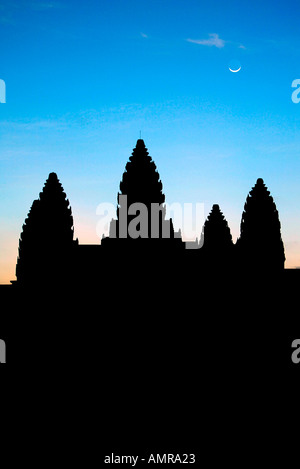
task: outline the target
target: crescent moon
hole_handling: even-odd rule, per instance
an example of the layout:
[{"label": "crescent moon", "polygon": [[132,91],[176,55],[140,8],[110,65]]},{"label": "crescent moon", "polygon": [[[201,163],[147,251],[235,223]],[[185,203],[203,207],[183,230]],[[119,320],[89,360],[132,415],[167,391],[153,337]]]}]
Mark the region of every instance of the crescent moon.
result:
[{"label": "crescent moon", "polygon": [[232,72],[236,73],[240,71],[241,70],[241,66],[236,70],[234,70],[229,67],[229,70]]}]

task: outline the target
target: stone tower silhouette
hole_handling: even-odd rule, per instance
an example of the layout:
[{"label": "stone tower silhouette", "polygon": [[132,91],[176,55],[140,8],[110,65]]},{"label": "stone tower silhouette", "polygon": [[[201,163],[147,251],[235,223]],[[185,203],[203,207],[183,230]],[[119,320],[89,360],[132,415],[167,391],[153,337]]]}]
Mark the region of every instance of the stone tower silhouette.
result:
[{"label": "stone tower silhouette", "polygon": [[241,233],[237,245],[240,260],[242,268],[248,270],[267,270],[271,272],[283,269],[285,260],[284,248],[281,236],[281,227],[278,213],[273,198],[264,183],[263,179],[259,178],[247,197],[241,221]]},{"label": "stone tower silhouette", "polygon": [[206,220],[203,229],[203,246],[205,249],[216,250],[222,250],[232,246],[232,238],[228,224],[218,204],[214,204],[211,211]]},{"label": "stone tower silhouette", "polygon": [[226,220],[218,204],[214,204],[211,211],[204,224],[200,243],[203,247],[201,248],[203,261],[206,269],[229,268],[228,264],[233,262],[233,244],[230,229]]},{"label": "stone tower silhouette", "polygon": [[[166,220],[166,210],[164,204],[165,200],[165,196],[162,191],[162,183],[154,162],[149,154],[143,139],[138,139],[129,161],[126,165],[120,185],[120,191],[117,198],[118,203],[117,214],[117,220],[112,222],[110,236],[120,238],[174,238],[174,232],[172,220]],[[143,208],[136,205],[142,203],[147,210],[147,214],[142,214]],[[131,224],[135,219],[134,226]]]},{"label": "stone tower silhouette", "polygon": [[16,274],[18,283],[29,283],[33,284],[40,283],[53,282],[57,283],[64,282],[68,275],[70,267],[71,253],[73,245],[73,219],[69,202],[55,173],[50,173],[42,191],[39,195],[39,199],[34,201],[23,226],[19,242],[19,254],[16,269]]}]

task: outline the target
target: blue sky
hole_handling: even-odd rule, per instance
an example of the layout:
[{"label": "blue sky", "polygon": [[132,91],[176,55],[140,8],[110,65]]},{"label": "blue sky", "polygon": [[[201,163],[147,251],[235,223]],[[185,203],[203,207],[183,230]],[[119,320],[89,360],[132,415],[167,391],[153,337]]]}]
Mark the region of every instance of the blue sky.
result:
[{"label": "blue sky", "polygon": [[[288,266],[300,266],[300,187],[299,183],[300,157],[299,129],[300,105],[292,102],[292,81],[300,78],[300,5],[298,1],[266,1],[132,0],[48,1],[0,0],[0,35],[1,51],[0,78],[6,82],[6,104],[0,103],[0,283],[13,279],[20,231],[33,199],[37,198],[49,173],[53,170],[57,173],[70,200],[74,216],[75,236],[83,243],[100,243],[96,233],[97,218],[96,209],[100,202],[115,202],[121,176],[140,131],[161,175],[167,202],[204,202],[206,214],[214,203],[219,203],[230,226],[234,240],[239,234],[239,224],[246,196],[258,177],[262,177],[274,197],[280,216]],[[228,65],[235,58],[243,66],[238,73],[229,72]]]}]

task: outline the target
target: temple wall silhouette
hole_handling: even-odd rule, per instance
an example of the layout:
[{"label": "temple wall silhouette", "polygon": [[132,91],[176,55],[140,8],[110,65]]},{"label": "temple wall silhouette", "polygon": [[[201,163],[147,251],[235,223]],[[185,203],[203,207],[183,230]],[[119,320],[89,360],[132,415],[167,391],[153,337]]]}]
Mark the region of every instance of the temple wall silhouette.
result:
[{"label": "temple wall silhouette", "polygon": [[[247,197],[241,221],[241,233],[237,243],[233,243],[229,226],[218,204],[214,204],[204,224],[199,245],[195,242],[194,247],[202,246],[198,249],[188,249],[179,232],[174,231],[172,219],[166,219],[165,196],[162,191],[162,184],[154,162],[150,156],[143,140],[139,139],[126,166],[120,185],[117,201],[116,219],[111,221],[109,236],[102,239],[100,245],[81,245],[79,241],[74,239],[73,217],[70,205],[56,174],[51,172],[38,199],[34,201],[23,226],[19,244],[19,253],[16,269],[17,285],[27,286],[48,285],[96,284],[106,278],[111,278],[117,269],[125,269],[130,276],[137,268],[150,278],[150,274],[157,265],[155,275],[170,279],[176,280],[186,271],[204,274],[226,271],[233,274],[255,272],[259,273],[268,272],[273,274],[283,270],[285,258],[278,213],[274,202],[262,179],[259,178]],[[155,204],[158,217],[152,218],[151,209]],[[142,214],[138,204],[142,204],[147,210],[146,215]],[[138,207],[130,212],[127,207]],[[135,235],[131,234],[133,225]]]},{"label": "temple wall silhouette", "polygon": [[[196,393],[199,373],[227,380],[242,369],[264,378],[266,369],[261,359],[269,353],[266,337],[282,334],[284,339],[274,362],[285,373],[293,332],[300,322],[292,304],[299,285],[299,276],[284,268],[284,248],[281,238],[279,217],[274,202],[262,180],[258,179],[247,198],[242,216],[240,238],[235,244],[221,206],[214,204],[196,241],[187,243],[182,240],[181,233],[174,230],[172,221],[166,218],[165,200],[159,175],[143,141],[139,139],[123,175],[117,200],[116,219],[111,222],[109,235],[96,245],[84,245],[75,239],[71,206],[56,173],[50,173],[38,198],[34,201],[22,228],[16,270],[17,280],[10,286],[0,289],[4,306],[0,319],[1,338],[7,342],[7,362],[22,363],[25,349],[30,361],[38,363],[66,361],[80,363],[102,370],[114,382],[114,376],[121,376],[127,390],[131,388],[125,373],[137,376],[141,386],[154,387],[147,379],[149,371],[159,382],[160,388],[173,395],[187,392],[183,380],[174,391],[168,377],[178,374],[178,369],[189,375]],[[128,217],[125,226],[125,238],[121,228],[121,220],[124,213],[123,196],[127,196],[128,203],[159,204],[159,218],[154,230],[156,238],[151,238],[153,220],[148,217],[147,232],[143,231],[138,213]],[[135,238],[128,236],[131,222],[142,235]],[[239,350],[243,341],[256,346],[240,354]],[[227,361],[220,361],[220,350],[225,351]],[[268,362],[268,366],[273,369],[273,362]]]}]

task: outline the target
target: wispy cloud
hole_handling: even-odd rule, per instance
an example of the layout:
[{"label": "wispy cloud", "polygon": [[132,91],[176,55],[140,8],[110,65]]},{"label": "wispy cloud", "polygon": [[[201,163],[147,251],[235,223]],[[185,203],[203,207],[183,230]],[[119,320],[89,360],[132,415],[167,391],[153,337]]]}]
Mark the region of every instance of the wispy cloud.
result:
[{"label": "wispy cloud", "polygon": [[187,39],[187,41],[193,43],[206,46],[214,46],[218,48],[223,48],[225,45],[225,41],[219,37],[219,35],[215,33],[211,33],[210,35],[209,33],[209,39]]},{"label": "wispy cloud", "polygon": [[144,38],[148,38],[148,35],[142,32],[139,34]]}]

